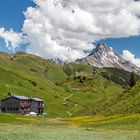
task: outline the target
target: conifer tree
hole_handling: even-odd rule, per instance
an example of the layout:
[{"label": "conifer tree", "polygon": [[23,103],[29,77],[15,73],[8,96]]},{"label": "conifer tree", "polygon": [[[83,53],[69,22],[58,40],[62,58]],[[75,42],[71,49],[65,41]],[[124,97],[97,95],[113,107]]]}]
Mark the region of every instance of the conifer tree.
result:
[{"label": "conifer tree", "polygon": [[130,87],[132,87],[136,84],[136,80],[135,73],[133,72],[131,73],[130,82]]}]

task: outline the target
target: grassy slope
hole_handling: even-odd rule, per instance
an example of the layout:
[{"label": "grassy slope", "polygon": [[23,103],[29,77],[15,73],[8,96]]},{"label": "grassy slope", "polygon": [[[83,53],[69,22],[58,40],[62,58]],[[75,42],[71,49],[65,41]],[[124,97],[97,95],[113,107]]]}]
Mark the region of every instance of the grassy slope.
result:
[{"label": "grassy slope", "polygon": [[[103,69],[92,67],[86,63],[82,62],[72,62],[74,63],[67,64],[63,66],[63,68],[65,72],[68,76],[75,75],[76,73],[83,72],[91,74],[95,73],[93,74],[99,75],[103,77],[107,80],[108,80],[125,87],[129,87],[130,77],[131,73],[120,69],[112,68],[103,68]],[[140,76],[137,76],[136,74],[136,79],[139,80],[140,80]]]},{"label": "grassy slope", "polygon": [[[1,99],[7,96],[8,92],[15,93],[15,94],[28,96],[37,97],[44,99],[47,107],[46,109],[49,115],[60,116],[68,116],[68,113],[66,111],[70,110],[73,115],[86,115],[105,114],[110,113],[108,114],[123,113],[130,113],[134,111],[134,113],[139,111],[138,107],[137,107],[140,101],[138,100],[139,94],[133,98],[132,94],[129,95],[131,100],[125,100],[125,102],[122,101],[118,102],[123,94],[125,99],[127,98],[127,91],[125,93],[122,87],[110,81],[105,80],[100,74],[103,70],[99,69],[94,69],[90,66],[84,63],[73,63],[66,65],[64,65],[63,70],[61,66],[49,61],[36,56],[20,52],[15,55],[9,55],[5,53],[0,53],[0,97]],[[73,95],[67,100],[67,102],[63,99],[69,96],[69,95]],[[14,60],[10,59],[14,56]],[[131,107],[128,110],[128,105]],[[57,85],[53,84],[57,82]],[[67,75],[70,76],[68,79]],[[140,90],[138,88],[137,92]],[[65,75],[64,70],[66,73]]]},{"label": "grassy slope", "polygon": [[[77,108],[76,108],[70,112],[74,115],[81,115],[110,114],[110,116],[78,117],[69,119],[67,119],[66,123],[62,121],[57,121],[57,119],[53,119],[49,120],[46,118],[36,118],[20,116],[5,114],[0,114],[0,139],[5,140],[9,139],[11,140],[20,139],[18,140],[28,139],[32,140],[38,139],[42,140],[51,139],[61,139],[74,140],[81,139],[88,140],[92,139],[105,140],[111,139],[112,140],[124,139],[131,140],[139,140],[140,138],[139,132],[140,128],[140,118],[139,114],[127,115],[130,113],[134,113],[139,112],[139,102],[140,82],[136,83],[138,84],[130,90],[126,91],[120,86],[110,81],[105,80],[100,74],[96,74],[91,67],[84,64],[81,65],[77,64],[73,64],[75,68],[72,67],[68,68],[64,68],[68,75],[73,75],[68,79],[60,66],[36,56],[30,55],[24,53],[20,53],[16,54],[16,59],[15,61],[8,59],[11,57],[7,54],[2,53],[0,56],[0,98],[4,98],[8,92],[14,93],[19,95],[23,95],[42,98],[44,99],[47,106],[46,110],[49,114],[49,116],[62,117],[67,117],[66,111],[74,107],[75,104],[78,104]],[[67,104],[64,104],[64,98],[70,95],[74,95],[67,99]],[[121,114],[123,113],[126,115],[121,115],[111,116],[113,114]],[[53,83],[57,82],[58,86]],[[72,127],[68,126],[69,123]],[[82,82],[79,80],[82,79]]]},{"label": "grassy slope", "polygon": [[[37,77],[31,76],[27,74],[20,73],[3,70],[1,68],[0,73],[0,78],[1,76],[0,83],[0,98],[2,98],[6,97],[8,92],[10,92],[19,95],[23,95],[33,97],[38,97],[44,99],[45,103],[47,107],[46,109],[50,116],[50,112],[52,115],[52,113],[58,115],[66,115],[65,110],[66,112],[67,108],[63,106],[63,98],[64,98],[70,94],[67,92],[62,88],[48,82],[42,80]],[[32,82],[36,82],[36,86],[33,85]]]},{"label": "grassy slope", "polygon": [[104,131],[111,130],[122,131],[126,130],[127,131],[131,131],[136,132],[140,130],[140,114],[133,114],[131,115],[124,115],[108,116],[96,116],[90,117],[92,116],[76,117],[68,119],[67,118],[67,122],[73,126],[78,126],[76,127],[80,126],[79,127],[81,126],[84,127],[89,128],[90,131],[90,128],[93,129],[106,130]]},{"label": "grassy slope", "polygon": [[[129,87],[131,74],[130,72],[127,72],[123,70],[114,68],[108,68],[100,69],[96,68],[97,73],[105,78],[105,79],[110,80],[116,83],[126,87]],[[140,80],[140,76],[136,75],[136,80]]]},{"label": "grassy slope", "polygon": [[[36,76],[43,79],[44,80],[49,80],[54,82],[58,80],[61,80],[66,78],[66,75],[63,70],[61,66],[54,63],[50,61],[37,56],[20,52],[18,52],[18,53],[14,55],[10,55],[5,53],[0,53],[0,67],[13,71],[22,72],[27,73],[31,75]],[[11,57],[14,57],[14,60],[11,60]]]},{"label": "grassy slope", "polygon": [[[93,76],[92,74],[93,72],[91,67],[84,64],[81,65],[73,63],[75,67],[74,66],[74,71],[78,74],[83,71],[85,71],[85,75],[89,78],[85,80],[84,83],[79,83],[79,79],[74,80],[70,79],[65,80],[67,77],[63,70],[61,66],[49,61],[36,56],[20,52],[15,55],[9,55],[4,53],[0,54],[1,59],[0,64],[0,97],[1,99],[7,96],[8,92],[27,96],[38,97],[44,99],[47,107],[46,109],[49,114],[50,115],[54,114],[56,116],[69,116],[66,112],[75,106],[75,102],[78,102],[78,107],[71,111],[72,114],[76,114],[78,115],[82,114],[85,109],[89,108],[94,105],[98,102],[99,103],[103,102],[118,94],[122,91],[121,87],[111,82],[108,82],[101,77]],[[65,105],[63,99],[71,94],[73,95]],[[64,87],[56,86],[53,82],[64,81],[61,83]],[[90,80],[90,76],[95,77]],[[10,59],[14,56],[14,60]],[[92,113],[90,112],[86,112],[86,113]]]},{"label": "grassy slope", "polygon": [[[84,72],[84,76],[87,78],[81,83],[79,77],[75,79],[71,78],[60,83],[60,85],[68,88],[69,89],[73,90],[73,96],[68,100],[71,102],[78,105],[76,109],[72,111],[73,114],[80,115],[92,115],[99,114],[98,106],[101,106],[106,102],[113,98],[117,97],[124,89],[120,86],[115,84],[116,83],[110,82],[108,81],[99,76],[94,76],[90,77],[90,75],[86,75]],[[82,74],[83,76],[83,73]]]},{"label": "grassy slope", "polygon": [[[10,55],[1,52],[0,57],[0,99],[2,99],[7,96],[9,92],[13,94],[37,97],[44,99],[47,107],[46,109],[49,114],[49,115],[60,116],[67,116],[66,112],[70,107],[71,106],[67,106],[67,107],[63,105],[63,99],[71,93],[68,92],[64,90],[66,89],[57,86],[52,82],[55,82],[61,79],[61,80],[66,78],[66,76],[61,67],[62,66],[60,66],[49,61],[36,56],[30,55],[23,53],[16,54],[15,60],[10,60]],[[47,73],[46,71],[47,68]]]},{"label": "grassy slope", "polygon": [[63,83],[63,86],[70,88],[71,88],[75,91],[75,95],[70,98],[70,101],[74,103],[78,104],[78,106],[73,112],[74,114],[79,115],[99,115],[104,114],[108,115],[125,114],[131,114],[140,113],[140,107],[139,109],[140,101],[140,81],[132,88],[128,90],[126,89],[124,89],[114,83],[107,81],[98,76],[94,76],[94,78],[87,79],[82,82],[84,83],[81,83],[79,79],[74,79],[76,80],[71,79],[68,80]]},{"label": "grassy slope", "polygon": [[[72,63],[68,64],[63,67],[65,72],[71,77],[59,85],[63,85],[65,87],[73,89],[75,92],[74,97],[73,95],[70,99],[70,101],[76,104],[78,104],[78,107],[74,110],[73,111],[74,114],[79,115],[91,115],[100,114],[100,110],[102,106],[103,105],[111,99],[117,97],[124,89],[120,86],[110,81],[105,80],[101,75],[100,77],[100,72],[104,70],[100,69],[93,69],[91,66],[84,63],[75,62],[77,63]],[[85,79],[81,81],[79,80],[83,78],[84,77]]]},{"label": "grassy slope", "polygon": [[[139,109],[140,101],[140,82],[136,83],[138,84],[130,90],[124,89],[114,83],[120,84],[124,86],[128,86],[129,82],[130,75],[131,73],[121,70],[113,68],[100,69],[98,68],[92,68],[88,65],[84,63],[77,63],[79,62],[75,63],[68,64],[64,66],[64,70],[67,74],[71,76],[71,78],[63,83],[63,87],[64,86],[74,89],[78,93],[74,95],[76,96],[71,97],[71,101],[78,104],[79,106],[75,110],[74,112],[78,115],[85,115],[104,114],[108,114],[112,115],[117,114],[125,114],[136,113],[140,113],[140,107]],[[81,84],[80,80],[83,77],[87,77]],[[114,81],[116,83],[110,82],[110,81]],[[105,77],[108,81],[104,80]],[[136,79],[139,79],[138,75]]]},{"label": "grassy slope", "polygon": [[86,63],[78,62],[74,62],[67,64],[63,66],[64,72],[69,76],[77,74],[75,73],[85,72],[91,74],[93,73],[93,70],[91,66]]},{"label": "grassy slope", "polygon": [[115,98],[111,99],[110,101],[105,104],[104,103],[104,108],[106,108],[106,110],[102,110],[101,112],[104,113],[108,112],[110,114],[125,114],[136,113],[140,113],[140,107],[139,109],[140,103],[140,80],[134,87],[129,90],[126,90],[119,95]]}]

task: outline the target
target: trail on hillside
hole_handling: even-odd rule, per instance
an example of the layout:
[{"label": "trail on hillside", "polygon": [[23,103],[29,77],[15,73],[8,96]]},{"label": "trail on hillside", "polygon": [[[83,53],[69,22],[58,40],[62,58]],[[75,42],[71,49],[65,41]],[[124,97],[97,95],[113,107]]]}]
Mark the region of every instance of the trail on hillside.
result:
[{"label": "trail on hillside", "polygon": [[[74,106],[74,107],[66,111],[66,112],[69,116],[73,116],[72,115],[71,111],[77,108],[78,106],[78,104],[74,104],[73,102]],[[72,94],[64,98],[64,104],[67,104],[69,98],[70,98],[75,94]]]},{"label": "trail on hillside", "polygon": [[71,111],[77,108],[78,106],[78,104],[74,104],[76,105],[71,109],[65,112],[68,114],[71,116],[72,116],[72,115]]},{"label": "trail on hillside", "polygon": [[64,98],[64,103],[67,103],[68,102],[67,98],[68,99],[74,95],[72,94]]}]

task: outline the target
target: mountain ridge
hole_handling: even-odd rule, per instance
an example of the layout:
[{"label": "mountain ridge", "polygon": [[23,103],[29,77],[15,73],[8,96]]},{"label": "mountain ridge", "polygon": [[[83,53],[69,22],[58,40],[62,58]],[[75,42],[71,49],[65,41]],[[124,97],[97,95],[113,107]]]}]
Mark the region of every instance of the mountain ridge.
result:
[{"label": "mountain ridge", "polygon": [[133,71],[139,75],[140,75],[140,67],[136,66],[136,65],[129,61],[128,61],[121,56],[117,54],[114,50],[107,46],[106,44],[102,43],[103,44],[98,44],[96,48],[94,49],[93,50],[88,56],[80,60],[77,61],[81,61],[85,62],[94,67],[101,68],[115,68],[122,69],[126,71],[132,72]]}]

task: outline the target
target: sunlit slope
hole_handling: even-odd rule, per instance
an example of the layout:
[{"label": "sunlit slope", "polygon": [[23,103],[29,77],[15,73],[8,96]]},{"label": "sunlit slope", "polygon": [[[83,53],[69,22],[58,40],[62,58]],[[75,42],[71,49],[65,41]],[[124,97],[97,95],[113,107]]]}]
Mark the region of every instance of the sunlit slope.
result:
[{"label": "sunlit slope", "polygon": [[21,52],[17,52],[19,53],[12,55],[4,53],[0,53],[0,67],[1,67],[8,70],[14,71],[18,71],[30,74],[31,75],[36,76],[43,79],[44,80],[49,80],[55,82],[53,81],[58,81],[66,78],[66,75],[63,70],[61,66],[61,65],[56,64],[50,61],[37,56]]},{"label": "sunlit slope", "polygon": [[[117,69],[100,69],[92,67],[86,63],[76,62],[64,65],[64,66],[59,65],[52,62],[36,56],[20,52],[19,53],[12,55],[4,53],[0,53],[0,99],[7,97],[10,93],[12,94],[23,95],[31,97],[38,97],[44,99],[46,107],[45,110],[47,111],[49,116],[60,117],[64,117],[84,115],[100,115],[109,114],[113,115],[116,114],[135,113],[139,113],[139,106],[138,108],[140,102],[139,97],[140,85],[138,81],[137,85],[130,90],[124,88],[125,84],[118,83],[113,80],[115,78],[115,74],[122,76],[125,80],[126,75],[123,76],[125,72],[121,74],[121,71]],[[128,83],[128,78],[126,83]]]},{"label": "sunlit slope", "polygon": [[107,109],[101,111],[102,113],[117,114],[125,114],[136,113],[140,113],[140,80],[134,87],[128,90],[126,90],[119,95],[115,98],[112,99],[104,105],[105,106],[103,107]]},{"label": "sunlit slope", "polygon": [[[80,62],[72,62],[74,63],[70,63],[63,66],[63,68],[66,74],[69,76],[75,75],[82,72],[89,74],[93,74],[96,75],[101,76],[105,79],[109,81],[111,81],[124,87],[129,87],[130,81],[130,79],[131,73],[127,71],[121,70],[123,69],[111,68],[99,68],[91,67],[93,66],[86,64],[88,63]],[[136,79],[139,80],[140,80],[140,76],[136,75]]]},{"label": "sunlit slope", "polygon": [[71,105],[70,103],[68,107],[63,105],[63,101],[65,97],[69,96],[70,93],[63,88],[59,87],[54,84],[54,82],[65,79],[67,77],[65,73],[63,71],[61,67],[61,66],[49,61],[36,56],[31,55],[24,53],[18,53],[15,55],[10,55],[5,53],[1,53],[0,56],[0,99],[7,97],[9,93],[19,95],[23,95],[31,97],[36,97],[44,99],[46,106],[45,110],[47,111],[50,116],[67,116],[66,112],[70,107],[71,109]]}]

